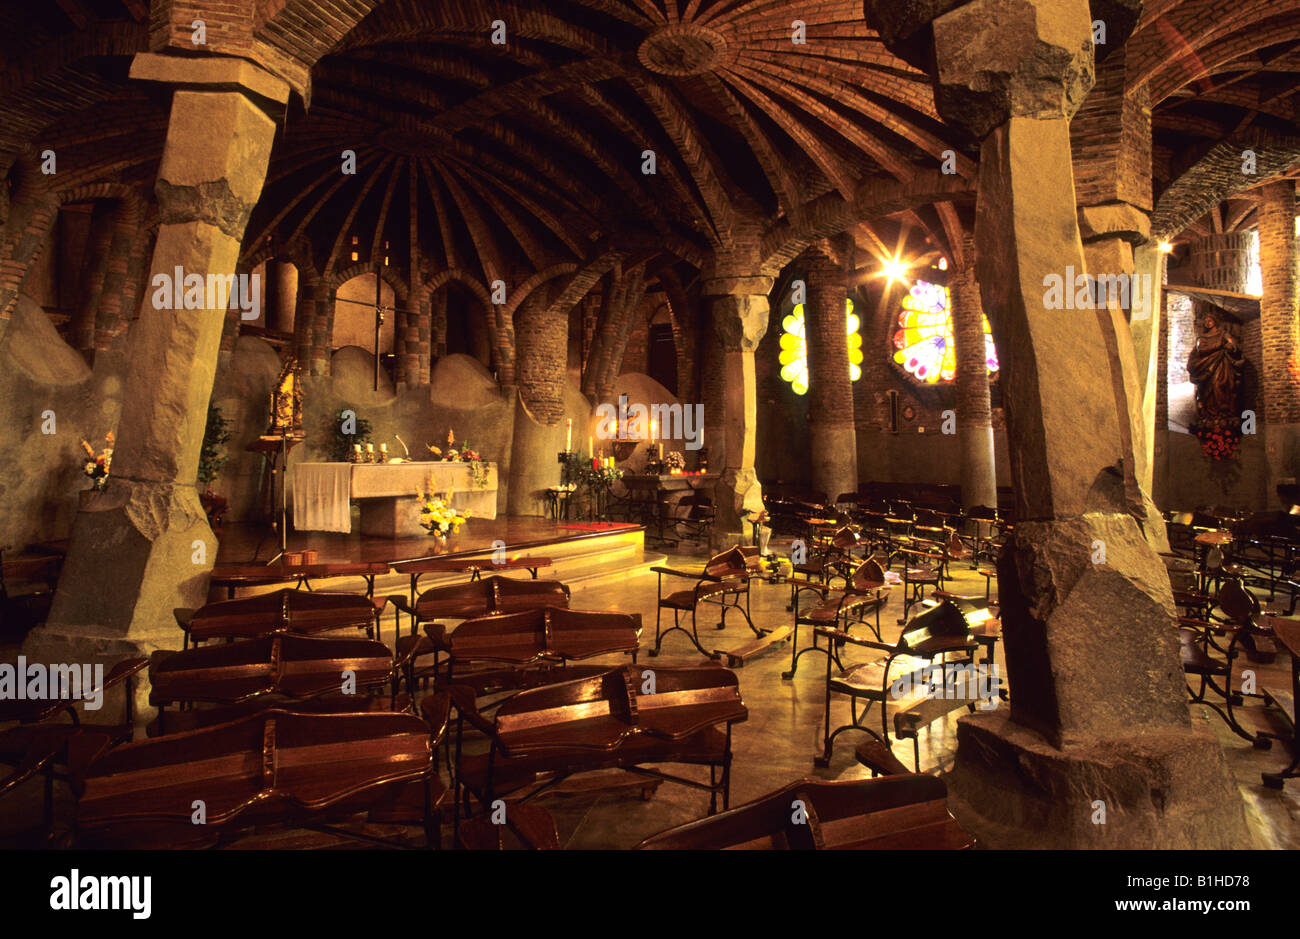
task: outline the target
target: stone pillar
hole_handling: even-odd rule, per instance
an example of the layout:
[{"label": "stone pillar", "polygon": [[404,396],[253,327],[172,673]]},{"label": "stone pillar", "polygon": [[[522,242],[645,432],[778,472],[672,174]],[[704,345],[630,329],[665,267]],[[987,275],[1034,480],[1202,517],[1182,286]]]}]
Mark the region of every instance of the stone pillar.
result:
[{"label": "stone pillar", "polygon": [[[1116,309],[1066,311],[1047,287],[1085,269],[1072,173],[1069,122],[1094,81],[1091,17],[1087,0],[972,0],[932,19],[892,0],[865,0],[869,19],[891,51],[917,58],[916,42],[929,42],[936,103],[942,118],[981,139],[976,229],[978,280],[999,348],[1018,515],[1015,534],[999,561],[998,576],[1011,706],[960,718],[957,762],[949,780],[954,813],[978,836],[995,847],[1230,847],[1248,843],[1239,797],[1209,725],[1190,721],[1176,637],[1176,619],[1167,572],[1140,525],[1147,515],[1133,469],[1132,426]],[[1123,43],[1126,31],[1109,22],[1109,43]],[[1096,824],[1098,800],[1105,808],[1106,824]]]},{"label": "stone pillar", "polygon": [[184,58],[139,53],[132,63],[131,77],[174,84],[169,123],[155,188],[160,210],[160,225],[152,260],[149,293],[132,336],[133,352],[126,377],[111,478],[105,490],[83,506],[74,523],[70,547],[48,622],[34,643],[63,641],[74,647],[98,641],[101,648],[148,648],[157,642],[175,642],[171,610],[204,603],[216,547],[194,484],[226,309],[167,309],[157,302],[159,276],[171,279],[179,266],[187,277],[233,274],[246,222],[261,193],[277,123],[264,109],[286,103],[289,86],[246,61],[214,57]]},{"label": "stone pillar", "polygon": [[[332,338],[336,300],[336,289],[324,283],[302,283],[299,293],[299,304],[309,303],[312,311],[308,317],[310,328],[308,333],[309,345],[307,360],[307,373],[315,377],[328,376],[330,372],[332,349]],[[297,315],[302,316],[308,312],[304,307]]]},{"label": "stone pillar", "polygon": [[721,347],[721,386],[725,464],[717,462],[715,443],[710,439],[706,374],[706,429],[704,445],[709,448],[710,470],[722,472],[717,492],[716,530],[722,537],[746,534],[741,513],[746,509],[755,514],[762,509],[761,487],[754,468],[757,420],[757,386],[755,374],[754,352],[767,329],[769,314],[768,295],[772,286],[771,278],[758,276],[738,277],[715,277],[704,280],[704,294],[709,305],[713,327]]},{"label": "stone pillar", "polygon": [[832,259],[829,244],[823,241],[806,250],[804,259],[807,275],[807,302],[805,306],[805,327],[809,372],[809,420],[813,487],[826,493],[828,501],[834,502],[843,493],[856,492],[858,485],[853,390],[849,365],[845,314],[847,294],[844,272]]},{"label": "stone pillar", "polygon": [[1275,488],[1279,482],[1294,481],[1300,474],[1300,324],[1297,307],[1297,245],[1295,233],[1296,196],[1294,180],[1283,179],[1260,189],[1259,227],[1259,249],[1263,288],[1260,304],[1263,357],[1262,384],[1268,481],[1265,495],[1268,508],[1281,508]]},{"label": "stone pillar", "polygon": [[[704,426],[703,449],[707,451],[709,467],[712,472],[721,472],[727,464],[727,413],[725,380],[725,352],[715,324],[709,319],[700,325],[700,399],[704,406]],[[706,297],[703,302],[711,314],[712,300]]]},{"label": "stone pillar", "polygon": [[265,325],[267,329],[284,333],[293,333],[299,278],[296,268],[288,262],[276,259],[268,259],[265,265]]},{"label": "stone pillar", "polygon": [[97,308],[94,344],[96,350],[105,350],[111,347],[113,339],[127,328],[131,317],[135,314],[138,289],[144,266],[144,251],[136,252],[136,242],[148,242],[148,233],[144,225],[143,207],[137,200],[120,202],[109,249],[106,272]]},{"label": "stone pillar", "polygon": [[517,381],[521,398],[535,419],[549,426],[558,422],[564,413],[563,394],[567,379],[568,315],[549,308],[549,288],[544,284],[536,289],[523,301],[517,313],[516,333],[518,340]]},{"label": "stone pillar", "polygon": [[12,197],[0,252],[0,337],[6,332],[17,298],[33,262],[48,242],[59,213],[60,201],[42,185],[33,183]]},{"label": "stone pillar", "polygon": [[1248,230],[1207,235],[1191,242],[1186,264],[1193,282],[1205,287],[1239,293],[1245,293],[1248,281],[1251,234]]},{"label": "stone pillar", "polygon": [[975,251],[973,239],[968,237],[962,253],[964,264],[954,272],[949,284],[956,362],[955,390],[958,434],[962,455],[961,478],[963,507],[969,509],[978,506],[997,507],[995,459],[983,311],[979,285],[975,273]]},{"label": "stone pillar", "polygon": [[304,374],[313,374],[311,367],[314,345],[318,300],[322,286],[316,278],[299,272],[295,301],[295,309],[293,323],[294,353]]},{"label": "stone pillar", "polygon": [[79,273],[76,306],[72,315],[72,345],[92,362],[96,335],[96,316],[101,302],[117,214],[122,209],[118,201],[99,201],[93,207],[89,232]]}]

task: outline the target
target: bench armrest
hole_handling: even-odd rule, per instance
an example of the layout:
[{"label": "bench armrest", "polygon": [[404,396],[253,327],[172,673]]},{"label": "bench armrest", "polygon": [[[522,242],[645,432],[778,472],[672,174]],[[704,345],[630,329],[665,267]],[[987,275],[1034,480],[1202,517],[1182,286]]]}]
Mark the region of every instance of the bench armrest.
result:
[{"label": "bench armrest", "polygon": [[447,690],[451,704],[455,706],[458,716],[470,722],[469,723],[490,738],[495,738],[495,723],[487,719],[478,711],[475,691],[473,687],[465,685],[453,685]]},{"label": "bench armrest", "polygon": [[106,676],[102,690],[106,690],[129,679],[143,670],[149,665],[149,659],[145,657],[133,657],[121,661],[115,664]]},{"label": "bench armrest", "polygon": [[694,580],[706,579],[708,577],[703,570],[691,571],[671,568],[663,566],[655,566],[650,569],[659,574],[665,574],[682,577]]},{"label": "bench armrest", "polygon": [[819,626],[814,628],[815,634],[829,638],[843,641],[855,645],[875,649],[889,653],[897,651],[895,646],[853,636],[842,630],[830,627]]},{"label": "bench armrest", "polygon": [[400,611],[412,616],[416,616],[416,611],[405,596],[399,595],[387,595],[387,601]]}]

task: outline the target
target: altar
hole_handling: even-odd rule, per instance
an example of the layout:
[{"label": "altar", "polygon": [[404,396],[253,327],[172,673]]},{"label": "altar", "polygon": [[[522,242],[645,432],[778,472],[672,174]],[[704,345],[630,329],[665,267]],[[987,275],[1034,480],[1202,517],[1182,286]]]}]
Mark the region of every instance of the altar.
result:
[{"label": "altar", "polygon": [[294,526],[296,530],[350,533],[352,529],[350,506],[353,499],[360,503],[360,534],[391,538],[422,534],[424,530],[419,523],[421,503],[418,494],[427,491],[448,495],[452,507],[467,517],[492,519],[496,517],[498,472],[496,463],[483,463],[487,470],[486,486],[475,485],[467,463],[442,461],[375,464],[326,463],[303,462],[293,467],[293,492]]}]

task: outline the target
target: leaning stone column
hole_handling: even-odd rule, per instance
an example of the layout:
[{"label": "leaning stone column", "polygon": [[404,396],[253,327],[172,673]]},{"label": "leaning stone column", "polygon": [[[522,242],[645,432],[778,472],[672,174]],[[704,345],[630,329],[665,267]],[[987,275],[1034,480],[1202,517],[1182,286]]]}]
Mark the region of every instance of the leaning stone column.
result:
[{"label": "leaning stone column", "polygon": [[284,106],[289,86],[246,61],[212,57],[185,59],[142,53],[133,60],[132,77],[175,84],[167,136],[155,186],[161,216],[147,298],[131,336],[131,355],[118,430],[118,443],[107,488],[84,507],[75,520],[69,552],[43,639],[61,636],[74,645],[93,637],[103,645],[124,641],[138,648],[174,639],[173,608],[202,605],[217,546],[199,502],[195,479],[226,309],[167,309],[155,304],[160,275],[170,280],[178,267],[189,277],[233,274],[246,222],[261,192],[275,132],[275,121],[263,108]]},{"label": "leaning stone column", "polygon": [[507,506],[510,515],[540,515],[545,489],[561,483],[561,467],[555,456],[564,448],[564,391],[567,380],[567,355],[568,315],[549,308],[550,284],[543,284],[525,298],[516,313],[518,406],[515,415]]},{"label": "leaning stone column", "polygon": [[1294,180],[1282,180],[1263,187],[1260,192],[1259,225],[1259,245],[1263,290],[1260,304],[1263,353],[1263,388],[1266,456],[1269,474],[1266,496],[1268,506],[1279,507],[1276,486],[1281,481],[1293,481],[1300,473],[1300,323],[1297,318],[1297,245],[1295,233],[1296,196]]},{"label": "leaning stone column", "polygon": [[997,507],[995,459],[987,360],[983,322],[984,318],[979,286],[975,273],[975,250],[973,238],[968,238],[963,252],[964,266],[954,272],[949,284],[956,360],[955,388],[958,435],[962,456],[961,479],[963,508],[970,509],[978,506]]},{"label": "leaning stone column", "polygon": [[714,277],[704,281],[704,295],[709,304],[713,326],[721,346],[722,408],[725,466],[717,466],[707,429],[710,420],[707,415],[704,445],[710,448],[710,469],[721,470],[721,479],[716,491],[718,501],[716,523],[719,534],[740,535],[744,533],[742,511],[759,512],[762,506],[761,487],[754,468],[756,447],[757,397],[754,352],[767,329],[769,313],[768,295],[773,284],[769,277]]},{"label": "leaning stone column", "polygon": [[[980,837],[995,847],[1228,847],[1248,844],[1241,803],[1209,725],[1190,720],[1176,637],[1176,619],[1167,572],[1139,524],[1146,514],[1134,477],[1128,391],[1112,310],[1061,310],[1059,287],[1070,269],[1085,271],[1071,170],[1069,121],[1093,83],[1091,17],[1087,0],[971,0],[929,21],[894,0],[866,0],[869,14],[889,48],[917,57],[916,42],[929,43],[939,114],[982,140],[976,222],[977,274],[1000,352],[1018,516],[1014,537],[999,561],[998,574],[1011,706],[959,719],[957,761],[949,782],[956,815]],[[1121,42],[1126,32],[1111,22],[1108,41]]]},{"label": "leaning stone column", "polygon": [[845,313],[847,293],[843,270],[832,259],[829,245],[824,241],[808,249],[804,256],[808,276],[805,327],[809,373],[809,420],[813,487],[825,492],[829,501],[835,501],[841,493],[856,492],[858,485],[856,438],[852,381],[850,377]]}]

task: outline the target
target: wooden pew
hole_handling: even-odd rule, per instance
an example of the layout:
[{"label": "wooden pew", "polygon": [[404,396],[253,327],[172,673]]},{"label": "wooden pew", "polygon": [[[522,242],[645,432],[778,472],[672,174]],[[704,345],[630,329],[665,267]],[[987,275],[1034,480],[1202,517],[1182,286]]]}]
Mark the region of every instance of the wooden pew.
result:
[{"label": "wooden pew", "polygon": [[1274,789],[1283,789],[1285,779],[1300,777],[1300,713],[1297,709],[1297,703],[1300,699],[1300,621],[1279,617],[1269,617],[1267,622],[1278,642],[1291,656],[1291,679],[1289,688],[1271,682],[1264,685],[1263,690],[1266,701],[1280,711],[1285,722],[1290,725],[1293,760],[1287,767],[1279,771],[1261,773],[1265,785]]},{"label": "wooden pew", "polygon": [[[462,622],[449,636],[439,623],[425,626],[431,640],[449,652],[445,681],[474,687],[478,695],[581,677],[568,668],[569,663],[613,653],[630,653],[635,664],[642,626],[640,614],[578,611],[561,608],[546,608],[478,618]],[[588,673],[606,671],[607,666],[590,668]]]},{"label": "wooden pew", "polygon": [[[267,706],[285,698],[301,700],[329,695],[339,696],[338,706],[351,710],[366,710],[371,706],[364,691],[388,685],[392,687],[387,706],[397,708],[396,680],[407,663],[394,660],[386,645],[375,640],[310,637],[285,634],[202,647],[179,652],[156,652],[149,662],[150,702],[159,709],[157,728],[160,733],[193,727],[196,721],[210,723],[214,716],[191,711],[170,719],[164,714],[167,705],[203,703],[232,706]],[[343,692],[345,670],[355,675],[355,694]]]},{"label": "wooden pew", "polygon": [[[454,684],[449,690],[458,715],[455,752],[457,791],[473,793],[485,809],[502,795],[527,791],[519,801],[530,799],[573,774],[618,767],[653,778],[681,783],[710,793],[710,815],[716,810],[719,793],[725,810],[729,803],[732,725],[748,719],[734,672],[718,666],[649,669],[631,666],[521,692],[502,704],[492,721],[477,712],[474,689]],[[677,763],[710,767],[710,780],[707,784],[649,768],[648,764]],[[465,722],[489,737],[490,748],[487,754],[469,755],[461,747]],[[652,680],[654,693],[646,693]]]},{"label": "wooden pew", "polygon": [[[413,683],[415,679],[436,676],[441,666],[440,657],[449,651],[445,625],[436,621],[444,619],[461,620],[549,607],[568,607],[570,592],[568,585],[552,580],[518,580],[496,575],[465,583],[433,588],[426,591],[413,603],[401,595],[389,595],[388,600],[393,604],[398,656],[412,661],[408,679]],[[409,617],[409,636],[400,636],[400,616],[403,612]],[[434,660],[432,667],[417,667],[418,658],[433,654]],[[424,623],[426,636],[418,636],[417,626]]]},{"label": "wooden pew", "polygon": [[[426,783],[435,774],[432,740],[438,737],[425,722],[412,714],[306,714],[276,707],[226,723],[127,745],[105,753],[90,751],[79,754],[73,788],[78,797],[77,826],[80,844],[95,847],[185,847],[207,844],[254,825],[276,823],[316,829],[365,840],[376,840],[326,826],[325,822],[389,804],[395,787],[412,782]],[[196,802],[202,804],[205,822],[195,825]]]},{"label": "wooden pew", "polygon": [[174,609],[174,617],[184,633],[184,648],[214,639],[238,639],[257,638],[279,633],[292,633],[305,635],[350,628],[365,630],[373,638],[386,598],[373,599],[354,594],[313,592],[283,589],[275,592],[246,598],[210,603],[196,610]]},{"label": "wooden pew", "polygon": [[640,850],[948,850],[973,848],[975,841],[948,812],[946,785],[938,778],[916,775],[896,775],[873,779],[843,781],[801,780],[738,808],[662,832],[638,844]]}]

